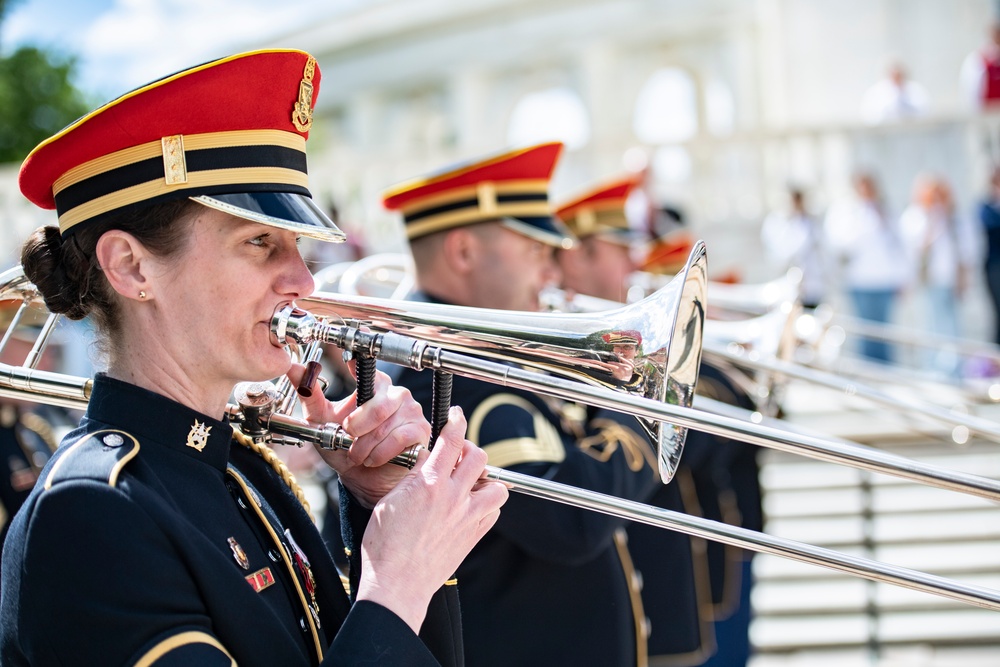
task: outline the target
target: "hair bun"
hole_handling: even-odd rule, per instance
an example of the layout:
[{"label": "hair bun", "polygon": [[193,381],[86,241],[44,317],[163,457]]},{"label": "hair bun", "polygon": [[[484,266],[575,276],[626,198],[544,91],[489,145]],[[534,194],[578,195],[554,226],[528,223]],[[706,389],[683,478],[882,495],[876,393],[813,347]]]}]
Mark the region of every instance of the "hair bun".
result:
[{"label": "hair bun", "polygon": [[21,254],[21,262],[26,277],[33,282],[41,294],[50,312],[64,315],[73,320],[83,319],[88,313],[89,308],[85,307],[82,293],[83,287],[80,277],[86,276],[89,260],[71,243],[64,244],[59,229],[54,226],[45,226],[35,230],[23,244]]}]

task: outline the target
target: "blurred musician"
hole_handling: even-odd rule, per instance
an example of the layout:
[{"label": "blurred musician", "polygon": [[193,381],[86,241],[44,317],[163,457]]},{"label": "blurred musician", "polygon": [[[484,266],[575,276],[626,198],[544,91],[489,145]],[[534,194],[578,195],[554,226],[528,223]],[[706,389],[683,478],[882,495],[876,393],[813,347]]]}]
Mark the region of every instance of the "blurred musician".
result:
[{"label": "blurred musician", "polygon": [[[744,665],[749,657],[749,555],[736,548],[634,523],[628,529],[630,550],[637,569],[644,573],[642,599],[648,622],[649,665],[699,665],[728,666]],[[629,273],[635,268],[630,251],[637,241],[627,221],[627,201],[636,182],[631,176],[602,183],[559,205],[556,214],[580,240],[571,248],[557,252],[565,290],[622,302]],[[660,488],[651,503],[667,508],[761,530],[760,500],[755,447],[691,429],[674,483]],[[722,372],[703,361],[697,393],[728,403],[751,409],[749,399]],[[671,273],[681,266],[693,240],[686,236],[669,243],[659,242],[650,248],[642,266]]]}]

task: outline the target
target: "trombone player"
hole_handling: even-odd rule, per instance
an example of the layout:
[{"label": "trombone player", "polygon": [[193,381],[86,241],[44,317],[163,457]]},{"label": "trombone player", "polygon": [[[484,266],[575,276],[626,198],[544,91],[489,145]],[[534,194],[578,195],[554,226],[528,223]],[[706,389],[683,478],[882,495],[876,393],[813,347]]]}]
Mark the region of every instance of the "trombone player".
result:
[{"label": "trombone player", "polygon": [[[643,573],[642,602],[647,619],[647,651],[650,665],[699,665],[715,651],[714,630],[710,618],[702,616],[701,609],[711,606],[705,541],[676,532],[655,529],[634,522],[627,529],[630,552],[637,569]],[[600,182],[558,205],[554,214],[568,226],[578,240],[573,247],[557,251],[556,258],[561,270],[562,288],[567,292],[618,302],[625,301],[629,276],[637,269],[632,256],[641,237],[630,227],[625,204],[639,182],[633,174]],[[697,514],[699,509],[687,460],[696,448],[689,443],[699,435],[689,430],[685,453],[674,481],[659,488],[649,502],[658,507]],[[608,413],[626,429],[633,420],[620,413]],[[686,500],[681,489],[687,489]]]},{"label": "trombone player", "polygon": [[[735,548],[636,523],[627,527],[633,562],[645,574],[642,598],[649,624],[648,649],[650,665],[703,665],[715,667],[745,665],[750,653],[747,636],[749,567],[744,552]],[[559,204],[554,214],[566,224],[579,240],[572,248],[557,251],[564,291],[615,301],[624,301],[630,274],[637,268],[632,257],[640,240],[628,221],[626,202],[639,181],[629,175],[602,182]],[[650,502],[657,506],[761,530],[754,518],[760,516],[755,447],[697,431],[689,431],[684,455],[673,483],[661,487]],[[746,398],[719,370],[702,361],[698,392],[747,408]]]},{"label": "trombone player", "polygon": [[86,416],[56,451],[10,528],[4,549],[0,601],[0,661],[5,665],[203,665],[436,664],[460,662],[460,635],[449,576],[477,539],[494,523],[507,488],[481,480],[486,457],[462,437],[463,419],[455,410],[431,454],[419,453],[413,472],[384,464],[396,454],[426,442],[430,429],[410,395],[379,375],[371,400],[358,407],[354,396],[334,404],[315,391],[302,407],[313,422],[339,422],[354,437],[350,452],[320,452],[339,473],[353,554],[350,599],[310,516],[301,490],[270,447],[233,429],[226,402],[238,381],[263,381],[284,374],[296,385],[305,373],[284,348],[271,342],[269,322],[275,310],[311,293],[315,283],[297,247],[301,236],[336,242],[344,236],[312,201],[308,188],[305,148],[321,76],[315,58],[303,51],[274,49],[239,54],[187,69],[144,86],[90,113],[33,150],[20,170],[20,189],[36,206],[57,210],[59,226],[40,227],[22,246],[22,265],[52,313],[94,318],[108,369],[93,380]]},{"label": "trombone player", "polygon": [[[469,667],[579,665],[632,667],[645,664],[645,618],[639,596],[640,575],[632,566],[622,520],[514,493],[505,505],[502,518],[457,570],[462,609],[466,660]],[[415,263],[418,299],[454,305],[513,310],[539,310],[539,290],[559,277],[552,252],[570,245],[573,239],[552,215],[547,195],[550,178],[563,148],[561,143],[547,143],[494,155],[398,185],[384,194],[385,207],[401,212]],[[659,486],[651,446],[635,429],[623,426],[602,411],[588,415],[533,394],[455,376],[453,390],[455,399],[469,417],[469,438],[487,452],[492,465],[642,502]],[[404,370],[396,381],[421,401],[431,398],[431,374]],[[505,314],[499,309],[495,317],[502,322]]]}]

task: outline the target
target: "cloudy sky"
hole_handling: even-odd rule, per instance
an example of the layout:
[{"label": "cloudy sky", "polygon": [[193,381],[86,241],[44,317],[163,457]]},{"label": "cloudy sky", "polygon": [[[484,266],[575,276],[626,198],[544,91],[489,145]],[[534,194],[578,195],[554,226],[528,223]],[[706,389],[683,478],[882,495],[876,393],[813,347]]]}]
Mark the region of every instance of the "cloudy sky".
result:
[{"label": "cloudy sky", "polygon": [[5,51],[29,43],[78,57],[78,86],[99,99],[108,99],[161,76],[216,57],[254,48],[265,40],[277,38],[320,18],[327,18],[373,0],[296,0],[289,2],[274,0],[16,0],[0,29],[0,43]]}]

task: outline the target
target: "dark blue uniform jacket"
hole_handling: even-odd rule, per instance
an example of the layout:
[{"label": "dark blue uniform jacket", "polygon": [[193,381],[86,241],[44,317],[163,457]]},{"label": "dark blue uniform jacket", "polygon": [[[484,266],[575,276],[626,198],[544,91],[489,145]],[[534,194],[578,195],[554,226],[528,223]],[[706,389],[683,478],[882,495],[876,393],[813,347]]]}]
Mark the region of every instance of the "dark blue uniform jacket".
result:
[{"label": "dark blue uniform jacket", "polygon": [[[514,492],[502,509],[498,523],[469,555],[457,572],[467,664],[471,667],[504,666],[525,667],[563,665],[611,667],[636,665],[638,651],[645,651],[644,614],[623,528],[623,520]],[[462,407],[469,421],[468,438],[488,451],[491,465],[632,500],[644,500],[660,483],[644,454],[636,451],[636,440],[648,451],[648,442],[631,431],[622,443],[613,432],[604,437],[592,429],[587,434],[595,437],[588,446],[579,446],[577,438],[562,430],[560,419],[535,395],[455,376],[452,401]],[[431,407],[431,372],[402,371],[398,379],[428,411]]]},{"label": "dark blue uniform jacket", "polygon": [[[305,509],[259,455],[233,441],[231,425],[198,413],[159,395],[98,375],[87,413],[79,428],[67,436],[12,524],[3,555],[0,613],[0,662],[7,667],[27,665],[263,665],[438,665],[428,647],[395,614],[374,603],[350,603],[342,581]],[[366,514],[348,506],[347,513],[363,524],[351,527],[360,536]],[[430,610],[427,619],[455,619],[454,610]],[[460,631],[450,626],[439,635],[454,639]]]}]

